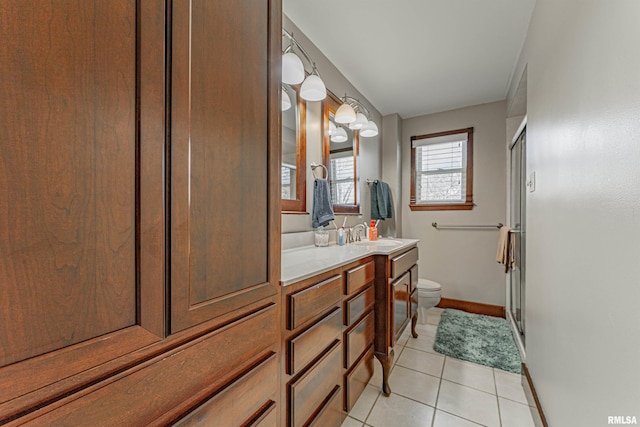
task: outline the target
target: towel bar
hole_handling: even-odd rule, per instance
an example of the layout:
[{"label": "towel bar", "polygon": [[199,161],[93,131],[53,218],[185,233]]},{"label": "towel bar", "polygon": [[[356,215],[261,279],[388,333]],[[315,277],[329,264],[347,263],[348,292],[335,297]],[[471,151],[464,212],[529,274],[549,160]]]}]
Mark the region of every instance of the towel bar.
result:
[{"label": "towel bar", "polygon": [[504,226],[501,222],[496,225],[440,225],[439,226],[437,222],[433,222],[431,226],[438,230],[443,229],[499,229]]},{"label": "towel bar", "polygon": [[323,168],[325,173],[325,178],[323,179],[328,179],[329,174],[327,169],[326,166],[325,166],[321,164],[315,164],[313,161],[310,165],[313,174],[315,178],[318,178],[315,172],[315,171],[318,167],[322,167]]}]

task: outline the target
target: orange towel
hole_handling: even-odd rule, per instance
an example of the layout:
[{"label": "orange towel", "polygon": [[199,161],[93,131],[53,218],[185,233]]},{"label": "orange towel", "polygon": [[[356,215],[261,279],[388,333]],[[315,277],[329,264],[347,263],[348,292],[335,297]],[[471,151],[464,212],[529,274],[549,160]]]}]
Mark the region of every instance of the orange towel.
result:
[{"label": "orange towel", "polygon": [[510,227],[504,226],[500,228],[499,234],[498,247],[496,257],[496,261],[501,264],[505,265],[505,274],[511,268],[513,267],[514,257],[515,235],[512,233]]}]

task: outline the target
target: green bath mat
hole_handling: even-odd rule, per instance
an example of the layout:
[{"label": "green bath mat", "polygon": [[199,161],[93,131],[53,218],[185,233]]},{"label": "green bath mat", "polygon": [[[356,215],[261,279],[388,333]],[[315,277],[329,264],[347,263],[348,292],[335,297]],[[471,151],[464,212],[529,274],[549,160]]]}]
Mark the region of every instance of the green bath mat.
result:
[{"label": "green bath mat", "polygon": [[452,309],[445,309],[441,316],[441,320],[438,326],[434,346],[434,350],[447,356],[496,368],[515,373],[521,373],[521,359],[515,344],[510,327],[505,319],[469,313]]}]

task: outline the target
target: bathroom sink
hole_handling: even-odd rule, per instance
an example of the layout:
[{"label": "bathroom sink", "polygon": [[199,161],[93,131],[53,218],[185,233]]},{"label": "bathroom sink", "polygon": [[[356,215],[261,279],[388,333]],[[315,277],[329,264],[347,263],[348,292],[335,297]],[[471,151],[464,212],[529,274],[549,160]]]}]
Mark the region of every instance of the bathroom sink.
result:
[{"label": "bathroom sink", "polygon": [[379,239],[381,240],[377,240],[371,241],[367,240],[353,243],[354,245],[363,246],[386,247],[392,247],[401,245],[402,243],[401,241],[389,239]]}]

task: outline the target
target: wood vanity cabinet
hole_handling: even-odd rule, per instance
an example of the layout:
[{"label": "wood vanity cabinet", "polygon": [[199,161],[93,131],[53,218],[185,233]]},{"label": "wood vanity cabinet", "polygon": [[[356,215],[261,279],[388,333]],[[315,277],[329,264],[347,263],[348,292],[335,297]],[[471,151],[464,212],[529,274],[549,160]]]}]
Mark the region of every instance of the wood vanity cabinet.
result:
[{"label": "wood vanity cabinet", "polygon": [[279,415],[280,289],[280,198],[279,194],[281,5],[279,1],[249,0],[67,0],[61,3],[41,0],[2,0],[0,11],[0,201],[0,308],[3,314],[0,344],[0,425],[211,425],[224,426],[247,425],[276,426]]},{"label": "wood vanity cabinet", "polygon": [[342,340],[342,297],[343,283],[342,270],[338,268],[290,285],[283,288],[282,297],[283,316],[282,323],[282,365],[283,376],[282,399],[286,404],[286,410],[282,413],[280,425],[297,427],[301,426],[314,425],[325,427],[340,426],[344,417],[342,413],[342,363],[343,359]]},{"label": "wood vanity cabinet", "polygon": [[302,426],[339,427],[373,374],[374,304],[375,299],[374,286],[374,260],[369,257],[283,287],[282,298],[283,315],[282,324],[282,401],[286,401],[286,409],[281,418],[281,425],[295,427]]},{"label": "wood vanity cabinet", "polygon": [[411,323],[413,337],[418,338],[415,329],[417,321],[417,290],[418,270],[417,266],[418,256],[418,247],[412,247],[386,256],[380,255],[375,255],[375,290],[376,294],[375,311],[376,315],[375,338],[375,355],[381,363],[383,370],[383,381],[382,388],[385,395],[389,395],[391,391],[388,382],[388,378],[393,361],[394,354],[393,347],[409,323]]}]

